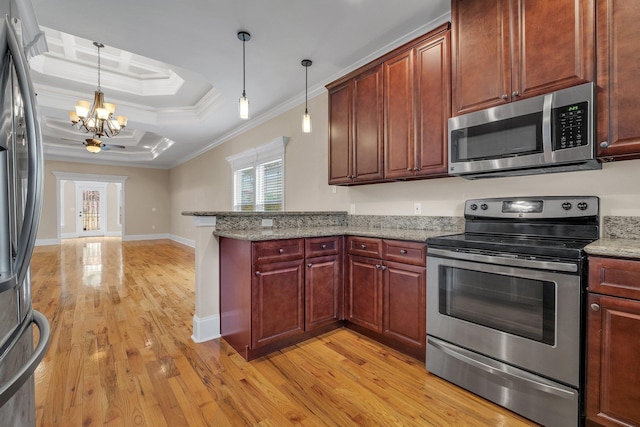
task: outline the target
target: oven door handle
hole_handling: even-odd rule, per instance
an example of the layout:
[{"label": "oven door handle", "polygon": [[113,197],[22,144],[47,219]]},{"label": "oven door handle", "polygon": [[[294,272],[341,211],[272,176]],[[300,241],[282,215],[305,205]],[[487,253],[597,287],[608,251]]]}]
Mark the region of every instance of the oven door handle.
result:
[{"label": "oven door handle", "polygon": [[577,263],[570,263],[554,261],[533,260],[529,259],[515,258],[506,256],[479,254],[481,253],[460,252],[443,249],[433,248],[428,248],[427,253],[427,257],[434,256],[493,264],[520,267],[532,268],[542,270],[546,270],[568,272],[578,272],[578,267]]},{"label": "oven door handle", "polygon": [[519,382],[530,388],[536,389],[546,393],[555,395],[564,398],[570,396],[575,392],[562,389],[550,383],[545,382],[541,382],[541,379],[534,379],[533,376],[529,377],[524,377],[527,373],[523,371],[521,373],[509,372],[511,366],[501,362],[488,359],[484,357],[483,358],[491,361],[495,366],[476,359],[475,354],[467,350],[460,348],[453,348],[445,342],[428,337],[428,344],[433,346],[445,354],[477,368],[492,375],[495,375],[499,377],[512,388],[512,382]]}]

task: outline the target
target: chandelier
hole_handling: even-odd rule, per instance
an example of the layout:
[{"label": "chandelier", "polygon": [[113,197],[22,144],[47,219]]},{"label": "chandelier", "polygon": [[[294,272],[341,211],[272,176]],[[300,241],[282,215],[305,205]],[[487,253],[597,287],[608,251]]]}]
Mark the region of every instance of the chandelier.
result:
[{"label": "chandelier", "polygon": [[111,137],[119,134],[122,129],[127,125],[127,116],[117,116],[114,120],[113,116],[116,107],[115,104],[104,102],[104,94],[101,90],[100,69],[100,49],[104,47],[103,43],[95,42],[92,44],[98,48],[98,85],[94,95],[93,104],[88,101],[80,100],[76,106],[74,111],[69,111],[69,117],[73,125],[83,133],[90,133],[98,137],[106,136]]}]

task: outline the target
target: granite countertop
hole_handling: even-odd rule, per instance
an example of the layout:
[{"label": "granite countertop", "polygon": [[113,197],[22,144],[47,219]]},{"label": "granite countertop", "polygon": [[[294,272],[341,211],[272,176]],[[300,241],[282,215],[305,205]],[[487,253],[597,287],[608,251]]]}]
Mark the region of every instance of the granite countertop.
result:
[{"label": "granite countertop", "polygon": [[261,241],[266,240],[332,236],[335,235],[347,235],[410,241],[425,242],[427,238],[432,237],[453,234],[457,233],[440,230],[425,230],[369,227],[338,226],[334,227],[330,226],[326,227],[293,228],[283,229],[273,229],[269,228],[253,229],[223,230],[213,230],[214,236],[232,238],[242,240]]},{"label": "granite countertop", "polygon": [[603,238],[602,238],[586,246],[585,249],[588,255],[594,255],[614,257],[633,258],[640,259],[640,239]]},{"label": "granite countertop", "polygon": [[183,211],[180,215],[187,216],[222,216],[220,215],[236,217],[259,217],[263,216],[274,217],[297,216],[320,215],[346,215],[347,211],[262,211],[258,212],[252,211]]}]

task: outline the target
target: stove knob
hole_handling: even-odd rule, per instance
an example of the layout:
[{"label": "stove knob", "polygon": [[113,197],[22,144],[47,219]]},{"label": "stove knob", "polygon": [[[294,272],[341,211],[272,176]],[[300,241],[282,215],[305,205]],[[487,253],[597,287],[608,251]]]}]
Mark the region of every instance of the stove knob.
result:
[{"label": "stove knob", "polygon": [[583,210],[583,211],[587,209],[588,208],[588,204],[585,202],[581,202],[577,204],[578,209]]},{"label": "stove knob", "polygon": [[562,203],[562,208],[565,210],[570,210],[572,208],[572,204],[569,202],[566,202]]},{"label": "stove knob", "polygon": [[478,206],[478,205],[474,203],[470,205],[470,209],[474,211],[477,210]]},{"label": "stove knob", "polygon": [[482,210],[486,210],[488,209],[488,205],[484,203],[480,206]]}]

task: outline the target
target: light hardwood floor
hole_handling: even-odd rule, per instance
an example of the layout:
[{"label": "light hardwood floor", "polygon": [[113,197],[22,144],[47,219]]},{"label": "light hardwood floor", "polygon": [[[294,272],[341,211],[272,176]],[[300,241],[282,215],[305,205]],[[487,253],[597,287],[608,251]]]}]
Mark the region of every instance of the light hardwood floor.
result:
[{"label": "light hardwood floor", "polygon": [[197,345],[190,339],[194,302],[194,249],[166,240],[122,243],[118,238],[65,239],[61,245],[37,247],[32,261],[33,305],[50,320],[52,335],[50,347],[36,374],[37,426],[235,426],[530,426],[535,424],[427,373],[422,363],[346,329],[337,330],[252,362],[246,362],[221,338]]}]

